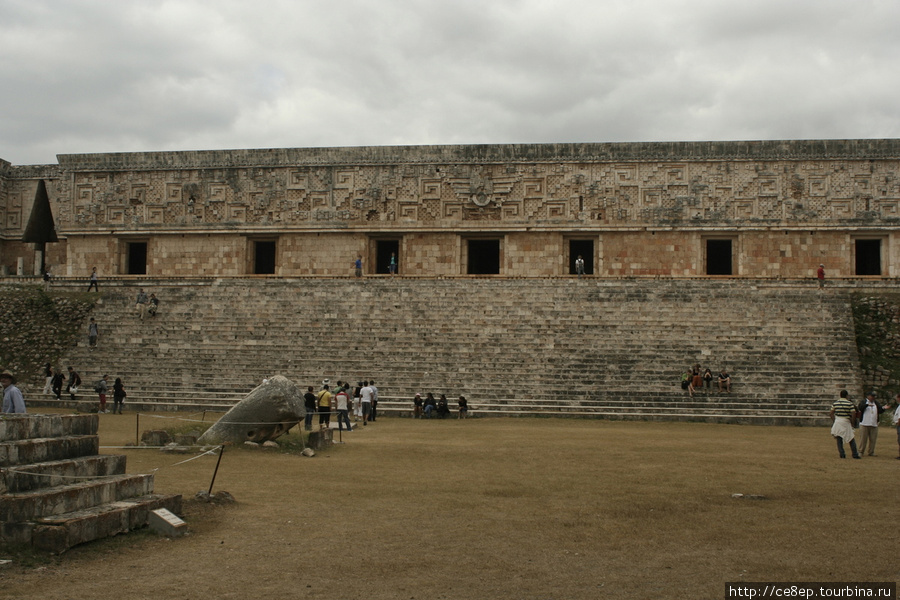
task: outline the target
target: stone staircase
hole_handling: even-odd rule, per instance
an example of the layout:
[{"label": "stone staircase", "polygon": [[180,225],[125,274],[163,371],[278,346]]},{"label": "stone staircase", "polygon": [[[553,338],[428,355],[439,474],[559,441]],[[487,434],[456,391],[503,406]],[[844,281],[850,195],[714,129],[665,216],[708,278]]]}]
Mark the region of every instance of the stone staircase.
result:
[{"label": "stone staircase", "polygon": [[[83,405],[96,405],[92,383],[105,372],[126,382],[129,410],[226,410],[267,376],[281,373],[303,385],[319,385],[323,378],[350,380],[375,379],[380,391],[380,411],[390,414],[409,414],[414,392],[446,393],[452,407],[460,393],[469,399],[472,416],[502,415],[590,416],[614,419],[692,420],[749,423],[823,424],[832,398],[845,386],[856,394],[861,388],[848,290],[819,291],[808,283],[728,279],[643,280],[458,278],[454,279],[239,278],[105,282],[101,302],[93,313],[102,331],[98,350],[88,350],[86,332],[62,363],[78,369],[85,383],[78,397]],[[716,372],[725,364],[735,380],[733,394],[699,393],[692,399],[680,389],[680,372],[696,362]],[[160,315],[141,322],[135,315],[133,301],[139,286],[161,297]],[[31,407],[50,400],[33,393],[28,396]]]},{"label": "stone staircase", "polygon": [[153,493],[153,475],[125,475],[126,457],[118,455],[99,455],[98,415],[30,415],[4,415],[0,422],[0,542],[9,545],[25,545],[40,550],[60,553],[75,545],[129,531],[146,525],[150,511],[162,508],[178,513],[181,507],[181,495],[161,495]]}]

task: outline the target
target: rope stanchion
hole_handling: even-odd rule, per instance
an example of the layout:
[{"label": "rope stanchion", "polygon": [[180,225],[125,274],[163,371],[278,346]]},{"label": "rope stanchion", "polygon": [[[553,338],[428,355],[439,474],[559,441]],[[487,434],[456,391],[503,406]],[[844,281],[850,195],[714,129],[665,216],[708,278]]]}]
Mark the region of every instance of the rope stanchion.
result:
[{"label": "rope stanchion", "polygon": [[218,470],[224,451],[224,444],[220,446],[220,450],[219,455],[213,475],[208,492],[211,497],[212,494],[212,490]]}]

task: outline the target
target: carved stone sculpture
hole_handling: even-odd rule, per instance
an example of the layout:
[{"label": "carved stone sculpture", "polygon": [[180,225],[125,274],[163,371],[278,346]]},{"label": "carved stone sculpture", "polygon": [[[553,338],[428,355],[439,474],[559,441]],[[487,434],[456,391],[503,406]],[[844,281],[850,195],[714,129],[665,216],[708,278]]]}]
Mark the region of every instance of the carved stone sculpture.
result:
[{"label": "carved stone sculpture", "polygon": [[305,418],[305,409],[300,389],[295,383],[283,376],[274,376],[250,392],[246,397],[233,407],[198,439],[197,443],[201,445],[216,444],[227,442],[240,443],[247,441],[260,443],[278,438]]}]

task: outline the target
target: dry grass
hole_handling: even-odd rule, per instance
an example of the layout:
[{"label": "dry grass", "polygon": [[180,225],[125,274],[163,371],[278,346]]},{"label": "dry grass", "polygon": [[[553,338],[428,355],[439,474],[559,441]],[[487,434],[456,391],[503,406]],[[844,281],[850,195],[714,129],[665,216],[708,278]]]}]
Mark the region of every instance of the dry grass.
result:
[{"label": "dry grass", "polygon": [[[896,432],[883,429],[876,458],[839,460],[828,429],[549,419],[485,419],[441,422],[385,419],[345,437],[348,442],[312,458],[261,450],[227,449],[213,491],[228,490],[239,504],[222,508],[186,501],[186,517],[193,533],[176,541],[135,533],[79,547],[37,568],[17,566],[2,573],[0,597],[56,599],[207,598],[242,599],[257,597],[379,599],[722,598],[726,581],[894,581],[900,579],[896,561],[895,510],[899,489]],[[209,486],[216,457],[209,456],[178,466],[169,466],[184,458],[147,450],[127,450],[129,472],[147,472],[158,467],[156,489],[190,497]],[[116,445],[135,440],[135,416],[101,416],[101,444]],[[732,493],[765,495],[767,500],[733,500]]]}]

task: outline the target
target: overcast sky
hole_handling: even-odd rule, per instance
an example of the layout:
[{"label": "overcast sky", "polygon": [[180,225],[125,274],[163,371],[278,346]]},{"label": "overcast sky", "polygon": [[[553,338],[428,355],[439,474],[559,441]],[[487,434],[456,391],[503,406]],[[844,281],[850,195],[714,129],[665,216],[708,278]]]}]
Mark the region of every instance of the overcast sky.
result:
[{"label": "overcast sky", "polygon": [[900,3],[896,0],[289,0],[0,0],[0,157],[17,165],[55,163],[57,154],[175,150],[380,145],[859,138],[900,138]]}]

